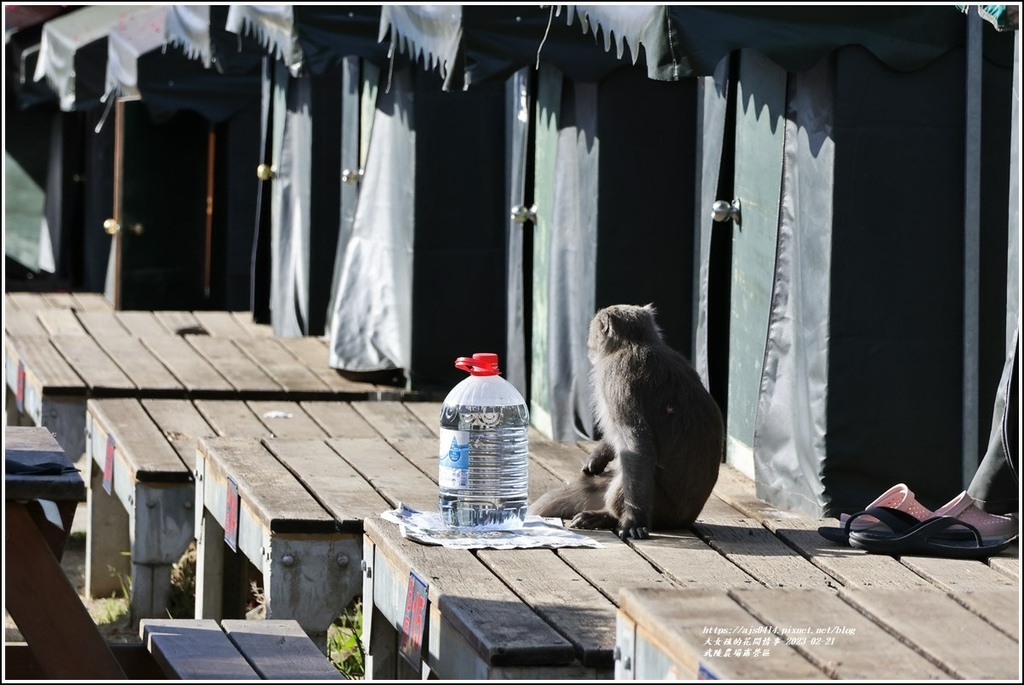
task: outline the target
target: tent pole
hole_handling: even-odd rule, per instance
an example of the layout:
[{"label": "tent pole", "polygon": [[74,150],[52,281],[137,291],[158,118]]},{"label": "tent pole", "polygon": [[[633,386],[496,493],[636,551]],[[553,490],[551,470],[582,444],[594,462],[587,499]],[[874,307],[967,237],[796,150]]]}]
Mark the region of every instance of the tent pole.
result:
[{"label": "tent pole", "polygon": [[962,469],[963,488],[967,489],[979,465],[978,366],[979,307],[980,299],[979,275],[980,263],[980,224],[982,93],[982,19],[975,6],[967,14],[965,110],[964,269],[963,332]]}]

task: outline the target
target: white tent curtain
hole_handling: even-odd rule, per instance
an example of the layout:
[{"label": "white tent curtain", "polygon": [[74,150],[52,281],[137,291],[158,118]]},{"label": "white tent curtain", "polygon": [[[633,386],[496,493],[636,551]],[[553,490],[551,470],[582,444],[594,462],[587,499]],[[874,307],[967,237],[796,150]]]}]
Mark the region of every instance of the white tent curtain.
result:
[{"label": "white tent curtain", "polygon": [[332,367],[357,372],[407,368],[411,357],[413,236],[415,187],[407,176],[415,167],[415,126],[412,120],[413,110],[412,74],[409,69],[396,68],[390,76],[390,88],[379,88],[363,179],[351,232],[340,234],[338,252],[343,258],[338,268],[337,288],[330,314],[330,340],[329,363]]},{"label": "white tent curtain", "polygon": [[92,5],[49,21],[43,27],[39,58],[34,76],[35,82],[45,78],[60,98],[60,106],[63,111],[73,111],[76,103],[74,57],[78,49],[92,42],[106,37],[114,28],[127,28],[139,19],[137,12],[148,7],[144,5]]}]

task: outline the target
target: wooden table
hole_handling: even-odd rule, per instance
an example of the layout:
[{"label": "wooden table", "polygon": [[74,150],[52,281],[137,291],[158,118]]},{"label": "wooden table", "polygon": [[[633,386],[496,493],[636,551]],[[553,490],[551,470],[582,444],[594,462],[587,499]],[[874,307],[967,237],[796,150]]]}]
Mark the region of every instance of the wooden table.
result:
[{"label": "wooden table", "polygon": [[[24,637],[34,660],[46,678],[56,680],[79,679],[123,679],[125,674],[62,568],[60,562],[77,504],[85,499],[85,486],[82,478],[48,430],[42,427],[5,427],[5,596],[6,608]],[[35,474],[19,475],[16,470],[38,470]]]},{"label": "wooden table", "polygon": [[[241,401],[134,400],[139,413],[123,412],[123,426],[110,421],[110,406],[101,422],[131,452],[133,434],[194,460],[197,552],[197,618],[241,618],[245,609],[238,599],[252,580],[260,581],[269,618],[295,619],[317,643],[351,596],[362,594],[368,679],[420,677],[425,673],[442,678],[630,678],[650,674],[690,677],[703,665],[705,674],[774,673],[780,678],[1002,677],[1018,663],[1019,560],[1016,546],[987,562],[879,556],[835,545],[816,534],[817,526],[837,524],[777,510],[756,498],[752,481],[724,465],[714,492],[692,530],[659,532],[647,540],[624,542],[605,530],[588,533],[602,548],[452,551],[407,540],[379,514],[402,503],[424,511],[437,507],[438,403],[425,402],[298,402],[283,405]],[[772,644],[771,658],[704,656],[703,630],[738,625],[856,629],[855,639],[836,631],[833,645]],[[593,443],[554,443],[530,434],[530,498],[577,474]],[[420,659],[413,666],[398,653],[408,587],[413,571],[426,583],[426,631]],[[670,636],[696,630],[702,647]],[[665,599],[628,594],[663,590]],[[956,644],[947,644],[948,624],[956,627]],[[698,624],[681,624],[678,617],[695,616]],[[230,529],[236,553],[225,540]],[[880,661],[879,649],[894,657]]]},{"label": "wooden table", "polygon": [[416,399],[424,394],[376,381],[381,374],[344,374],[328,366],[327,342],[318,337],[276,338],[268,325],[253,324],[249,312],[207,311],[114,311],[98,293],[5,293],[4,349],[8,423],[49,427],[73,462],[78,462],[85,450],[86,400],[105,397],[218,399],[361,400]]},{"label": "wooden table", "polygon": [[[550,550],[455,550],[419,544],[401,537],[397,525],[375,516],[364,520],[364,634],[368,679],[405,679],[429,674],[443,679],[540,678],[696,679],[703,677],[766,679],[820,679],[1019,678],[1019,552],[1015,545],[987,562],[917,557],[894,558],[836,546],[817,534],[817,526],[839,524],[777,510],[756,498],[752,481],[724,465],[715,491],[692,530],[657,532],[649,539],[623,542],[604,530],[590,533],[603,547]],[[531,440],[531,477],[571,478],[583,462],[583,451],[575,445]],[[399,654],[412,572],[427,585],[423,646],[414,664]],[[754,656],[755,630],[773,628],[769,650]],[[434,487],[423,486],[415,508],[433,507]],[[389,483],[380,489],[391,500],[409,500]]]}]

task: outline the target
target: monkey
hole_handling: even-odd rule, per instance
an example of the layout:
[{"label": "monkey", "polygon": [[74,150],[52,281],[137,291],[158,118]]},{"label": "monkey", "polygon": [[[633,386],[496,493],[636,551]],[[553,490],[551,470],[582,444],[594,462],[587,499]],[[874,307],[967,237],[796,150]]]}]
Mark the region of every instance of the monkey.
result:
[{"label": "monkey", "polygon": [[[600,309],[590,321],[587,345],[595,417],[600,438],[575,481],[549,491],[536,500],[528,511],[541,516],[569,519],[571,529],[611,529],[623,540],[648,538],[651,529],[677,529],[691,527],[708,499],[717,480],[724,451],[724,426],[721,411],[688,359],[667,344],[657,323],[655,305],[618,304]],[[618,465],[607,468],[614,459]]]}]

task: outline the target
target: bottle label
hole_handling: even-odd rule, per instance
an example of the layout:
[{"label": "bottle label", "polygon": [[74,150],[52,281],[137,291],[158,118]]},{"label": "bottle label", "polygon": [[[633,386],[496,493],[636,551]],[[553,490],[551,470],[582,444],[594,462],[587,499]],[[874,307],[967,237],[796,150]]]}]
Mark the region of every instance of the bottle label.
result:
[{"label": "bottle label", "polygon": [[439,486],[449,488],[466,488],[468,484],[469,456],[469,432],[440,428],[439,455]]}]

